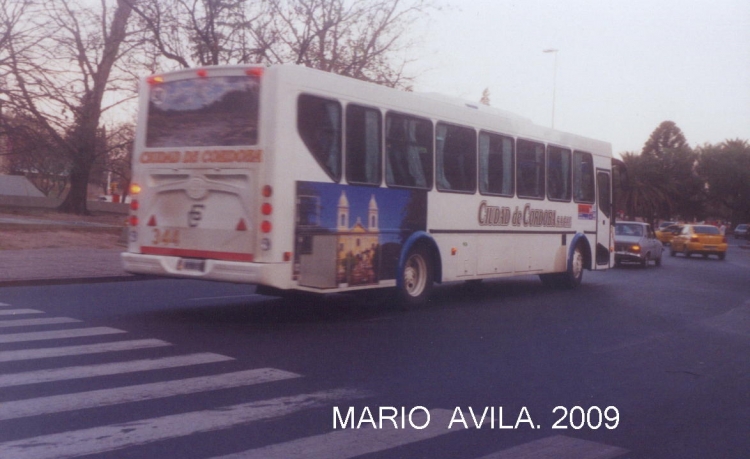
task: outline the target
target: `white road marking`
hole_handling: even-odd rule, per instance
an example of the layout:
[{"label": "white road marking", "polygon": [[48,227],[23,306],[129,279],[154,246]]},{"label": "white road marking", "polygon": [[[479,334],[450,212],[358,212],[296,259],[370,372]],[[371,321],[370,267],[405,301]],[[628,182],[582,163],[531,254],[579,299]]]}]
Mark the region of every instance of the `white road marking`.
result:
[{"label": "white road marking", "polygon": [[70,367],[0,375],[0,387],[6,387],[42,383],[56,381],[78,379],[101,376],[179,367],[233,360],[233,358],[213,353],[199,353],[181,356],[110,363],[94,365]]},{"label": "white road marking", "polygon": [[6,328],[27,326],[46,325],[53,324],[74,323],[81,322],[80,320],[66,317],[54,317],[52,318],[28,319],[4,320],[0,320],[0,328]]},{"label": "white road marking", "polygon": [[[412,428],[407,425],[407,429],[395,429],[390,421],[386,421],[383,429],[377,429],[368,428],[340,430],[321,435],[303,438],[269,446],[228,455],[217,459],[344,459],[381,451],[459,431],[456,429],[450,430],[446,428],[450,423],[452,411],[440,409],[430,410],[430,424],[422,430]],[[420,426],[424,424],[425,418],[419,411],[412,418],[414,424]]]},{"label": "white road marking", "polygon": [[0,334],[0,344],[7,343],[47,340],[83,337],[122,333],[126,333],[125,331],[108,327],[91,327],[89,328],[62,330],[38,332],[33,332],[10,334]]},{"label": "white road marking", "polygon": [[367,396],[363,392],[345,389],[339,389],[277,398],[206,410],[173,415],[75,431],[66,432],[7,442],[0,444],[0,457],[19,459],[46,459],[74,457],[113,451],[127,447],[146,444],[158,441],[192,435],[197,433],[215,431],[251,422],[276,418],[307,409],[317,408],[347,399],[361,398]]},{"label": "white road marking", "polygon": [[31,314],[42,314],[45,312],[43,311],[32,309],[12,309],[10,310],[0,310],[0,316],[10,315]]},{"label": "white road marking", "polygon": [[0,351],[0,362],[41,359],[67,356],[82,355],[132,350],[168,346],[173,344],[157,339],[143,339],[141,340],[133,340],[87,345],[69,346],[52,348],[32,349],[27,349],[8,351]]},{"label": "white road marking", "polygon": [[626,454],[629,450],[600,443],[572,438],[561,435],[557,435],[526,443],[485,456],[479,459],[611,459]]},{"label": "white road marking", "polygon": [[145,384],[38,398],[0,403],[0,420],[6,420],[97,407],[107,406],[169,397],[252,385],[301,377],[301,375],[271,368],[263,368],[223,374]]},{"label": "white road marking", "polygon": [[10,307],[10,305],[5,303],[0,303],[0,307]]}]

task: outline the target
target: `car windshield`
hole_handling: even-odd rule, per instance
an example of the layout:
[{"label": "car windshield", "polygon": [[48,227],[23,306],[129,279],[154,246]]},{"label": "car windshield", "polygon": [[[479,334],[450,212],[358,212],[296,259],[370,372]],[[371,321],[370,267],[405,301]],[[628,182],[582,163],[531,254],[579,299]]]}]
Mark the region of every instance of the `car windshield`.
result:
[{"label": "car windshield", "polygon": [[736,230],[745,230],[747,229],[747,225],[745,224],[741,224],[736,227]]},{"label": "car windshield", "polygon": [[694,228],[694,232],[698,234],[703,234],[716,235],[720,234],[720,232],[718,228],[714,226],[695,226]]},{"label": "car windshield", "polygon": [[616,235],[631,236],[643,236],[643,226],[635,224],[617,224],[615,231]]}]

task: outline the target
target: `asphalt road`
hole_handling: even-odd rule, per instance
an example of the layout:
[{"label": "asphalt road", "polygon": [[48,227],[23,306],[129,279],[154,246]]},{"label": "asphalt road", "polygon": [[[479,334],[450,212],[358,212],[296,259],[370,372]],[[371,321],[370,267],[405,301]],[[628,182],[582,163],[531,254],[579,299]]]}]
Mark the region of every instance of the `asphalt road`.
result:
[{"label": "asphalt road", "polygon": [[257,296],[251,286],[168,279],[118,283],[3,288],[0,292],[0,458],[95,457],[398,458],[742,458],[750,453],[750,253],[733,242],[726,260],[665,256],[663,266],[644,269],[629,266],[600,273],[585,272],[582,288],[568,292],[544,288],[535,276],[483,283],[477,287],[455,284],[437,288],[431,305],[403,312],[381,298],[363,300],[344,295],[329,296],[322,303]]}]

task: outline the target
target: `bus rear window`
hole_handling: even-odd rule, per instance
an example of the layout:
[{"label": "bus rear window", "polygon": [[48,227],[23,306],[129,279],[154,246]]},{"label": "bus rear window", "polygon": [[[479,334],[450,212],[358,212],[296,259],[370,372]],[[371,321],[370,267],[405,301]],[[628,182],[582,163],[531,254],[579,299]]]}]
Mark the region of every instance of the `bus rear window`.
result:
[{"label": "bus rear window", "polygon": [[180,80],[157,84],[150,87],[146,133],[146,146],[151,148],[168,147],[236,146],[258,144],[258,115],[259,81],[257,77],[244,75]]}]

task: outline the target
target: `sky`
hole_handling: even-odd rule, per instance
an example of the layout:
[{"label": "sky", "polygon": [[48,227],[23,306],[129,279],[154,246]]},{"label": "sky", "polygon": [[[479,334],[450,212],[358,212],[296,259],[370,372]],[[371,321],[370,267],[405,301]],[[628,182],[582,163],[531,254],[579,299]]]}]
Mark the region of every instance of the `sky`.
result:
[{"label": "sky", "polygon": [[[652,132],[664,121],[674,121],[692,147],[737,138],[750,141],[750,0],[452,0],[451,6],[432,13],[428,31],[424,31],[411,68],[417,76],[414,91],[437,92],[478,102],[485,88],[489,89],[491,105],[531,119],[535,124],[552,126],[557,129],[610,142],[615,156],[625,152],[639,153]],[[557,53],[543,53],[548,49],[556,49]]]}]

